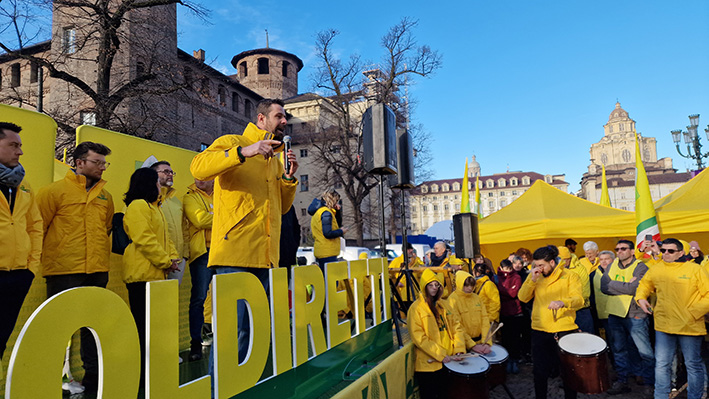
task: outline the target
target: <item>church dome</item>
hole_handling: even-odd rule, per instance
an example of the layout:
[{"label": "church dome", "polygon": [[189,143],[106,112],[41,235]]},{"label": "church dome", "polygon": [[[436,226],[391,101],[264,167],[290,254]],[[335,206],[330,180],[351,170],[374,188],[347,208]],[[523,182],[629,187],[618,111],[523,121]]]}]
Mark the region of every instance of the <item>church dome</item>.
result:
[{"label": "church dome", "polygon": [[611,112],[609,118],[609,122],[614,121],[621,120],[625,120],[629,119],[629,116],[627,112],[621,106],[619,102],[618,101],[615,105],[615,109]]}]

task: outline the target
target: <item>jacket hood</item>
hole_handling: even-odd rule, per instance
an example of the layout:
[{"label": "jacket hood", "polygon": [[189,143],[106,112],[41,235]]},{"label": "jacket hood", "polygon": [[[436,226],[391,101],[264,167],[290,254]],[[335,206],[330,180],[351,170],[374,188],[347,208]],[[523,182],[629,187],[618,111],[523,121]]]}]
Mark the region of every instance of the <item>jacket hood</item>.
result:
[{"label": "jacket hood", "polygon": [[442,287],[444,283],[443,276],[437,273],[436,273],[429,269],[427,269],[422,273],[421,280],[421,285],[422,293],[425,289],[426,285],[434,281],[438,281]]},{"label": "jacket hood", "polygon": [[325,205],[325,203],[322,199],[318,198],[314,198],[310,205],[309,204],[308,211],[307,211],[310,216],[312,216],[316,213],[318,209]]},{"label": "jacket hood", "polygon": [[457,271],[455,275],[455,279],[457,290],[460,290],[460,293],[464,293],[463,290],[464,283],[466,279],[470,277],[474,277],[469,273],[461,270]]}]

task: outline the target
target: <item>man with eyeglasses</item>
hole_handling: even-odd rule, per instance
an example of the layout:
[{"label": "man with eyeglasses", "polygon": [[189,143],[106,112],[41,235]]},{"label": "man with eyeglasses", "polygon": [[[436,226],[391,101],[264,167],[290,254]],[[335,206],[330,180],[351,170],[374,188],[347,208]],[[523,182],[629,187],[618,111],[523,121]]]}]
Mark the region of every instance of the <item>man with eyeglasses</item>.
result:
[{"label": "man with eyeglasses", "polygon": [[[680,241],[673,238],[663,240],[661,248],[662,261],[652,266],[639,284],[636,295],[636,302],[646,314],[655,314],[655,352],[656,356],[655,379],[655,398],[668,398],[671,387],[671,366],[677,346],[681,348],[687,370],[688,384],[687,399],[698,399],[702,397],[706,375],[706,371],[701,356],[701,347],[706,331],[704,316],[709,310],[709,275],[706,270],[694,262],[687,261]],[[657,303],[653,310],[647,299],[653,293],[657,295]]]},{"label": "man with eyeglasses", "polygon": [[[641,375],[646,385],[644,395],[652,398],[652,386],[654,382],[654,357],[649,337],[649,320],[646,314],[633,300],[639,283],[649,268],[634,257],[634,243],[628,240],[619,240],[615,248],[617,256],[606,272],[601,278],[601,291],[608,296],[606,302],[606,309],[609,313],[608,320],[608,330],[618,378],[607,392],[611,395],[623,394],[631,391],[627,381],[630,374]],[[641,364],[637,365],[631,364],[630,351],[632,344],[636,347],[641,359]]]},{"label": "man with eyeglasses", "polygon": [[151,165],[151,168],[158,173],[158,182],[161,188],[160,197],[160,206],[165,218],[168,229],[169,236],[178,253],[182,258],[177,270],[169,272],[168,279],[177,279],[181,285],[185,267],[186,259],[189,259],[189,247],[184,244],[189,241],[187,230],[183,228],[183,205],[179,198],[175,195],[176,191],[173,187],[173,178],[176,174],[168,161],[162,160]]},{"label": "man with eyeglasses", "polygon": [[[109,235],[111,231],[114,206],[112,196],[104,188],[106,181],[101,178],[108,165],[106,158],[112,151],[102,143],[84,142],[77,145],[73,155],[75,169],[69,170],[64,178],[41,189],[37,196],[38,205],[44,222],[44,238],[42,256],[42,273],[46,280],[48,298],[70,288],[92,286],[105,288],[108,282],[111,241]],[[85,372],[83,383],[86,393],[96,392],[98,387],[98,360],[96,344],[92,334],[87,328],[81,328],[81,355]]]}]

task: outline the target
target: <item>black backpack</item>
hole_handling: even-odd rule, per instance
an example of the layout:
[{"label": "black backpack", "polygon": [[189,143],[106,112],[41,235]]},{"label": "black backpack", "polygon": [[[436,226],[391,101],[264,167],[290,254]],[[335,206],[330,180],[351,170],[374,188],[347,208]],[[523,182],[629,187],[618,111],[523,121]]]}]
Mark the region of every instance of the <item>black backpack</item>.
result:
[{"label": "black backpack", "polygon": [[116,254],[123,255],[126,248],[132,241],[128,236],[124,229],[123,222],[124,216],[124,212],[117,212],[113,215],[112,222],[112,252]]}]

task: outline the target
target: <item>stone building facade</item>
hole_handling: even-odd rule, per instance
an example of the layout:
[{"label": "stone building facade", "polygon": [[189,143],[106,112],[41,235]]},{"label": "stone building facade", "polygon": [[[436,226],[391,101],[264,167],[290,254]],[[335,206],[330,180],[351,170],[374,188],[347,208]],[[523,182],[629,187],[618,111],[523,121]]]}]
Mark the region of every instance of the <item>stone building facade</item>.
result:
[{"label": "stone building facade", "polygon": [[604,126],[604,135],[599,142],[592,144],[590,149],[591,163],[582,178],[579,196],[593,202],[600,202],[602,182],[602,165],[605,165],[610,200],[613,207],[625,210],[633,211],[635,204],[635,135],[637,132],[642,160],[647,174],[653,202],[673,191],[691,178],[690,173],[679,173],[673,168],[672,159],[668,157],[657,159],[656,142],[655,138],[649,137],[644,137],[636,131],[636,122],[630,118],[628,112],[621,107],[620,103],[616,103],[615,108],[611,111],[608,121]]},{"label": "stone building facade", "polygon": [[[471,205],[470,210],[474,209],[474,197],[476,177],[478,178],[481,203],[481,212],[483,216],[487,216],[507,206],[523,194],[538,180],[542,180],[556,188],[567,193],[569,183],[565,181],[565,175],[545,175],[535,172],[508,172],[489,175],[481,175],[481,168],[474,155],[468,169],[468,186]],[[411,235],[422,234],[435,223],[446,220],[452,220],[453,215],[460,212],[463,178],[426,181],[419,185],[411,191],[409,203]]]}]

